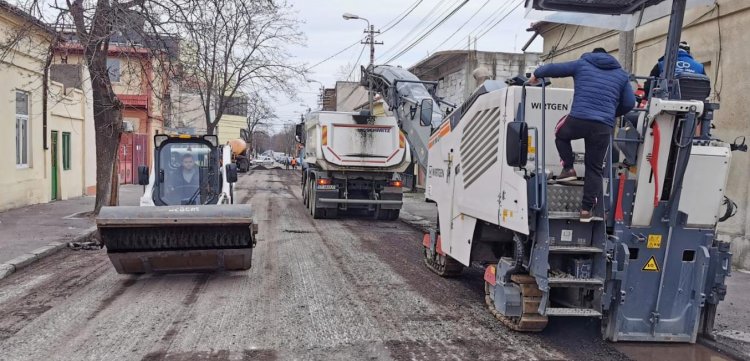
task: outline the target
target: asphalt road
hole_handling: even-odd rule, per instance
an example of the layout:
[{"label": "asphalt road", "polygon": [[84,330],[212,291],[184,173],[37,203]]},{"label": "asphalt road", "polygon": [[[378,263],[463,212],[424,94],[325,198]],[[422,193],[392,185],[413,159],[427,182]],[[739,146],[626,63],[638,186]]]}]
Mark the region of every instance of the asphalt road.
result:
[{"label": "asphalt road", "polygon": [[[554,319],[540,335],[509,332],[484,309],[481,271],[470,270],[457,279],[443,279],[429,272],[421,263],[421,232],[399,221],[384,222],[353,216],[335,220],[312,220],[300,200],[299,173],[277,169],[255,171],[241,177],[235,193],[241,201],[253,205],[260,236],[253,258],[253,268],[245,272],[129,276],[116,274],[103,251],[63,251],[0,281],[0,360],[269,360],[284,359],[347,360],[620,360],[628,357],[599,338],[596,320],[569,322]],[[663,355],[638,348],[627,354],[643,360]],[[682,361],[701,358],[681,356],[673,358]]]}]

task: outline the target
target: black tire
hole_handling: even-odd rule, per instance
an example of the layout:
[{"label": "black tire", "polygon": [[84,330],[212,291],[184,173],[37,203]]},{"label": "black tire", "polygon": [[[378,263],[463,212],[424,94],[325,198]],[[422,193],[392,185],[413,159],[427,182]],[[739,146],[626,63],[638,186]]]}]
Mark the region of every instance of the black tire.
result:
[{"label": "black tire", "polygon": [[309,193],[308,195],[309,182],[305,181],[302,185],[302,192],[301,190],[303,200],[303,204],[307,207],[309,203]]},{"label": "black tire", "polygon": [[338,217],[338,209],[336,208],[328,208],[330,209],[326,209],[326,218],[331,219],[339,218]]},{"label": "black tire", "polygon": [[249,164],[248,160],[243,158],[244,159],[239,159],[237,163],[238,169],[241,172],[247,172],[249,169]]},{"label": "black tire", "polygon": [[400,209],[391,209],[389,213],[389,220],[398,220],[399,218],[400,213]]},{"label": "black tire", "polygon": [[389,220],[390,216],[391,210],[387,209],[383,209],[378,204],[374,213],[374,218],[377,220]]},{"label": "black tire", "polygon": [[317,207],[316,193],[315,188],[312,184],[314,184],[314,179],[311,183],[310,192],[310,196],[309,201],[311,214],[314,219],[320,219],[325,218],[325,209]]}]

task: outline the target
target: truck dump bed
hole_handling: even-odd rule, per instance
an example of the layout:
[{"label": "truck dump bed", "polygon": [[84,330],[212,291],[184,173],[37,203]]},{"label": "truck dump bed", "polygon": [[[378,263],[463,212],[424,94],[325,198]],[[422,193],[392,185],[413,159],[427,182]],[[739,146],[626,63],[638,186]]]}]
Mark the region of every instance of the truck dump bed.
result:
[{"label": "truck dump bed", "polygon": [[401,134],[396,119],[392,117],[375,117],[373,121],[366,123],[362,122],[358,123],[355,117],[360,117],[355,113],[333,112],[316,112],[310,114],[306,122],[306,147],[305,162],[316,164],[322,168],[328,170],[342,169],[353,167],[377,170],[387,169],[393,171],[401,172],[405,170],[411,160],[411,156],[406,138]]}]

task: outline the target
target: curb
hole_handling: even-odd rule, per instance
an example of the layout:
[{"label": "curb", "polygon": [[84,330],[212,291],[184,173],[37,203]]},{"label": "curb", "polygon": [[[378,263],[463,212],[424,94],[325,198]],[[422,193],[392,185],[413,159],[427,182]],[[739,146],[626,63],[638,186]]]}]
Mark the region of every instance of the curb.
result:
[{"label": "curb", "polygon": [[398,220],[403,223],[424,233],[429,233],[430,229],[430,222],[426,219],[422,217],[414,215],[406,211],[402,207],[401,211],[401,215]]},{"label": "curb", "polygon": [[737,360],[747,360],[747,355],[728,344],[722,342],[717,339],[711,339],[707,337],[703,337],[699,336],[696,342],[697,343],[726,355],[733,358]]},{"label": "curb", "polygon": [[[1,280],[22,269],[46,257],[54,254],[63,249],[67,248],[68,242],[59,242],[55,241],[13,259],[4,263],[0,264],[0,280]],[[75,236],[71,242],[81,242],[91,238],[96,231],[96,227],[92,226],[84,231],[81,235]]]}]

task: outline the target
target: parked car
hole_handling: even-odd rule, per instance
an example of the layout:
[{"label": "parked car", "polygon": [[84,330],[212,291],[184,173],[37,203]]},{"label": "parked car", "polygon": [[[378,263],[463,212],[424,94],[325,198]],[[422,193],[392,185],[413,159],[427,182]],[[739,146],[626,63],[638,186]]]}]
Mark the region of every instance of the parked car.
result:
[{"label": "parked car", "polygon": [[255,165],[272,166],[274,165],[274,161],[272,158],[265,156],[260,156],[252,160],[252,164]]}]

